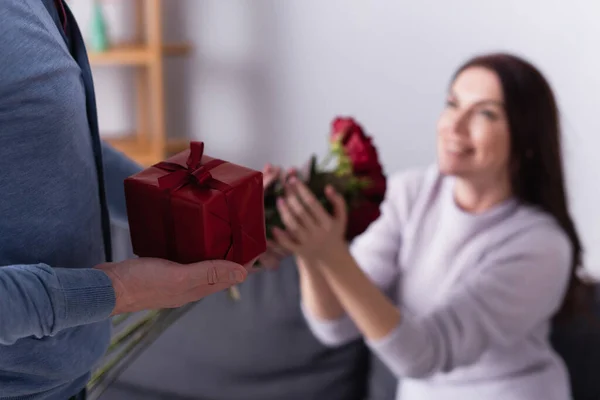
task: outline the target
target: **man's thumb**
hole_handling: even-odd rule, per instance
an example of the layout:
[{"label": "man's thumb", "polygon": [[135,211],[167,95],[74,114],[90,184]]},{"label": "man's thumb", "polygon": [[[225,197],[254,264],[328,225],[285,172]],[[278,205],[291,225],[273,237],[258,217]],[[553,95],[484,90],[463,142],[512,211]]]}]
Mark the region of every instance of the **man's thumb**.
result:
[{"label": "man's thumb", "polygon": [[226,260],[212,260],[201,262],[201,269],[205,271],[205,276],[206,282],[210,285],[220,283],[229,283],[234,284],[244,282],[247,276],[247,271],[243,266]]}]

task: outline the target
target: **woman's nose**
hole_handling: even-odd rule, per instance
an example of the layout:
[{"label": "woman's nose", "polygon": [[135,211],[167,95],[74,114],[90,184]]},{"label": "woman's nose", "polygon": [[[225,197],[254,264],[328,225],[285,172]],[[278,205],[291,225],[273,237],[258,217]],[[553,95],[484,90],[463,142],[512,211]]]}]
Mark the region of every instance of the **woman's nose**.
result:
[{"label": "woman's nose", "polygon": [[453,131],[457,134],[468,134],[468,128],[470,116],[470,112],[467,110],[463,111],[458,111],[452,116],[451,127]]}]

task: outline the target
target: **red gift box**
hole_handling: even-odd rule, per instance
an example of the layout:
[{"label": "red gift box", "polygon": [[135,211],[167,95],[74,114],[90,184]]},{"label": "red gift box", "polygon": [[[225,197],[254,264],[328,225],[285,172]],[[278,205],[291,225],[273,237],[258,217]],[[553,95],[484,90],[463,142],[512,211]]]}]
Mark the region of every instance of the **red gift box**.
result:
[{"label": "red gift box", "polygon": [[125,192],[133,251],[137,256],[163,258],[183,264],[213,259],[225,259],[241,264],[247,264],[266,250],[266,234],[264,214],[262,172],[203,155],[203,142],[191,142],[189,149],[132,176],[125,180]]}]

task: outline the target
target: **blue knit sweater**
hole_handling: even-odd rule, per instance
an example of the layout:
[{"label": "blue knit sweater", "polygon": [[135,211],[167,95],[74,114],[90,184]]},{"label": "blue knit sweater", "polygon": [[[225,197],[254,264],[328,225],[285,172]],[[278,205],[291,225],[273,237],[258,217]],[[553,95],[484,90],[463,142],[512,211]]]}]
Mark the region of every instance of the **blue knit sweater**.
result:
[{"label": "blue knit sweater", "polygon": [[70,13],[67,35],[61,30],[53,0],[2,0],[0,10],[0,267],[0,399],[41,399],[64,400],[80,391],[86,384],[91,369],[105,351],[109,340],[110,326],[108,318],[114,307],[115,298],[111,282],[103,272],[91,268],[106,261],[110,253],[108,208],[113,218],[126,219],[122,183],[124,178],[138,171],[138,166],[99,140],[91,74],[82,40],[74,20]]}]

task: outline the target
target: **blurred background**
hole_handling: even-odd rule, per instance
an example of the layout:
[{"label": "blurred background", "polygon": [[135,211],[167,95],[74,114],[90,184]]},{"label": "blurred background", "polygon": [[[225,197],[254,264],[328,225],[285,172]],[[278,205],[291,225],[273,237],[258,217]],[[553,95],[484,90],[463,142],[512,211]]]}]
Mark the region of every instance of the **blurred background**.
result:
[{"label": "blurred background", "polygon": [[[330,122],[337,115],[354,116],[373,137],[388,175],[408,167],[427,165],[435,161],[435,125],[452,72],[466,59],[480,52],[509,51],[531,60],[549,79],[558,97],[562,118],[571,207],[585,244],[585,262],[590,273],[600,278],[600,223],[595,219],[600,201],[600,116],[600,54],[598,50],[600,2],[593,0],[507,0],[501,1],[457,0],[450,2],[438,0],[407,1],[403,0],[163,0],[160,12],[162,39],[168,43],[186,43],[180,54],[164,56],[164,130],[168,136],[205,141],[207,154],[259,169],[267,162],[287,166],[303,164],[311,153],[325,153]],[[136,107],[136,70],[140,67],[100,61],[94,68],[101,129],[105,138],[114,138],[125,132],[135,132],[140,123]],[[135,34],[135,0],[69,0],[85,36],[91,37],[94,30],[94,3],[102,9],[108,40],[113,49],[130,42]],[[116,231],[122,255],[127,254],[127,233]]]},{"label": "blurred background", "polygon": [[[600,3],[592,0],[506,0],[499,2],[471,0],[440,1],[364,0],[163,0],[162,13],[164,41],[190,43],[191,51],[183,57],[165,57],[165,81],[166,129],[169,135],[203,140],[209,154],[260,169],[266,161],[284,165],[302,164],[311,152],[324,153],[330,121],[337,115],[351,115],[358,119],[374,137],[387,173],[434,162],[434,128],[451,75],[460,63],[476,53],[501,50],[514,52],[531,60],[547,75],[559,99],[562,114],[572,207],[585,242],[588,267],[600,276],[600,232],[600,222],[586,216],[597,209],[600,198],[598,151],[600,143],[600,120],[598,113],[600,90],[600,55],[598,51]],[[101,126],[105,136],[135,129],[134,69],[109,66],[94,67]],[[134,0],[102,0],[110,41],[115,44],[131,40]],[[69,0],[85,34],[89,31],[93,0]]]}]

